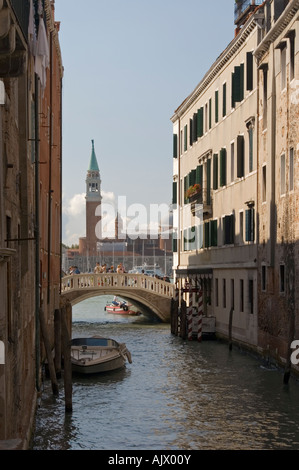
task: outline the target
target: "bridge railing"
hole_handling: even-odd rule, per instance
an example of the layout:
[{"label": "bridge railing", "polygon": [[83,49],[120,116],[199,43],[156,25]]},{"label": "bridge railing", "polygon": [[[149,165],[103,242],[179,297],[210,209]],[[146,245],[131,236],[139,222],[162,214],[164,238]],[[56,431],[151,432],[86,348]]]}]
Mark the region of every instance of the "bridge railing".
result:
[{"label": "bridge railing", "polygon": [[141,274],[123,273],[125,274],[109,273],[103,273],[99,274],[79,274],[66,276],[61,279],[61,293],[63,294],[67,292],[81,290],[93,290],[110,289],[113,293],[113,288],[119,288],[124,290],[128,290],[140,289],[148,291],[167,298],[172,298],[174,295],[174,285],[170,283],[157,278]]}]

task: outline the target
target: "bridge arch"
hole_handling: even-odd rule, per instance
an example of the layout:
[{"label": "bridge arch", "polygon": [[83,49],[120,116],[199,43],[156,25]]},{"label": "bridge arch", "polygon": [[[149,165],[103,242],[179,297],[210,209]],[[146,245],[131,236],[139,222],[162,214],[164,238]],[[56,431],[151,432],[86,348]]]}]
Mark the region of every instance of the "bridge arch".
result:
[{"label": "bridge arch", "polygon": [[144,275],[140,274],[129,274],[103,273],[101,274],[83,274],[67,276],[62,278],[61,289],[61,294],[62,298],[66,299],[73,305],[89,298],[101,295],[117,295],[125,299],[137,302],[153,312],[161,321],[166,323],[170,321],[171,303],[174,292],[174,287],[171,283]]}]

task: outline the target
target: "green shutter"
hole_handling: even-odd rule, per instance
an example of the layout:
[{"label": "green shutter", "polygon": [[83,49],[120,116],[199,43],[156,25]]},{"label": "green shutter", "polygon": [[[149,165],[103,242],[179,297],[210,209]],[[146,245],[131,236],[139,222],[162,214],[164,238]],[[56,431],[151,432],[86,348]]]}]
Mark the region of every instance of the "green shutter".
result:
[{"label": "green shutter", "polygon": [[210,205],[211,203],[211,159],[208,159],[207,164],[207,205]]},{"label": "green shutter", "polygon": [[218,189],[218,154],[214,154],[213,157],[213,189],[216,190]]},{"label": "green shutter", "polygon": [[249,172],[252,172],[253,170],[253,129],[251,126],[249,129]]},{"label": "green shutter", "polygon": [[191,118],[189,121],[189,145],[192,146],[193,144],[193,121]]},{"label": "green shutter", "polygon": [[177,158],[177,145],[178,141],[177,134],[173,134],[173,158]]},{"label": "green shutter", "polygon": [[244,97],[244,64],[243,62],[240,66],[240,91],[239,100],[240,102],[243,101]]},{"label": "green shutter", "polygon": [[199,110],[198,108],[197,117],[197,133],[198,137],[202,137],[204,133],[204,124],[203,117],[204,110],[202,106]]},{"label": "green shutter", "polygon": [[196,170],[191,170],[190,174],[189,175],[189,186],[193,186],[196,182]]},{"label": "green shutter", "polygon": [[222,148],[220,152],[220,186],[225,186],[226,184],[226,149],[224,148]]},{"label": "green shutter", "polygon": [[187,130],[187,125],[185,125],[184,130],[184,151],[187,151],[187,134],[188,128]]},{"label": "green shutter", "polygon": [[253,56],[252,52],[247,52],[246,58],[247,68],[246,72],[247,84],[246,88],[248,91],[252,91],[253,89]]},{"label": "green shutter", "polygon": [[245,211],[245,240],[248,241],[254,241],[255,237],[255,224],[254,220],[255,212],[253,208]]},{"label": "green shutter", "polygon": [[245,173],[244,168],[244,136],[240,135],[237,138],[237,177],[244,177]]},{"label": "green shutter", "polygon": [[175,238],[173,238],[172,243],[172,251],[175,253],[177,253],[177,239]]},{"label": "green shutter", "polygon": [[204,225],[204,247],[207,248],[210,246],[210,226],[209,222],[206,222]]},{"label": "green shutter", "polygon": [[212,100],[210,97],[209,102],[209,129],[211,129],[212,125]]},{"label": "green shutter", "polygon": [[201,185],[201,189],[203,185],[203,167],[204,166],[200,165],[198,167],[197,165],[196,172],[196,181],[195,181],[196,183]]},{"label": "green shutter", "polygon": [[211,228],[210,233],[211,231],[211,246],[215,246],[216,247],[218,243],[217,242],[217,220],[214,220],[210,222]]},{"label": "green shutter", "polygon": [[194,113],[193,116],[193,142],[196,142],[198,137],[197,130],[197,113]]},{"label": "green shutter", "polygon": [[223,113],[223,117],[227,116],[226,115],[226,107],[227,91],[227,86],[225,82],[223,85],[223,111],[222,109]]},{"label": "green shutter", "polygon": [[173,191],[172,204],[177,204],[177,182],[173,182]]},{"label": "green shutter", "polygon": [[218,123],[219,119],[219,93],[218,91],[219,90],[215,91],[215,123]]}]

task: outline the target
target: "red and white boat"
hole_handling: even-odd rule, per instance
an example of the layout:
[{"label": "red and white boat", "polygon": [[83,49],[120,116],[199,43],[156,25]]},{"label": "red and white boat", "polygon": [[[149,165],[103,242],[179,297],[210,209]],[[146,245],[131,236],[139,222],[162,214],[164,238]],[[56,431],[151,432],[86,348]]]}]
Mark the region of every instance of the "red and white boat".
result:
[{"label": "red and white boat", "polygon": [[106,305],[104,310],[108,312],[106,313],[111,313],[119,315],[132,315],[136,316],[140,315],[140,312],[131,309],[132,305],[124,301],[120,302],[112,302]]}]

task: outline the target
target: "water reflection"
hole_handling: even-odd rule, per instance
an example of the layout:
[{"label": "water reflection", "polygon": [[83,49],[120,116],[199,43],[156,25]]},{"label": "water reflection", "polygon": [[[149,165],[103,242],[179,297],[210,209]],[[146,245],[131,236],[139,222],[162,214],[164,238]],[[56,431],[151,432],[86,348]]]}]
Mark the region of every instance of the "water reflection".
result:
[{"label": "water reflection", "polygon": [[[111,337],[120,342],[125,342],[132,355],[133,362],[120,371],[90,378],[78,376],[73,376],[73,413],[65,416],[63,391],[58,398],[51,397],[51,387],[46,384],[37,420],[33,449],[110,449],[129,450],[146,449],[150,450],[255,449],[299,449],[299,411],[298,407],[299,389],[298,383],[291,379],[289,386],[282,385],[282,371],[270,369],[254,358],[237,350],[229,351],[227,345],[220,342],[207,341],[200,344],[196,342],[184,342],[170,334],[168,325],[152,324],[145,319],[113,319],[99,313],[99,303],[82,305],[73,326],[73,336],[86,336],[98,334]],[[92,304],[95,308],[96,320],[92,312]],[[85,307],[89,318],[84,318]]]}]

